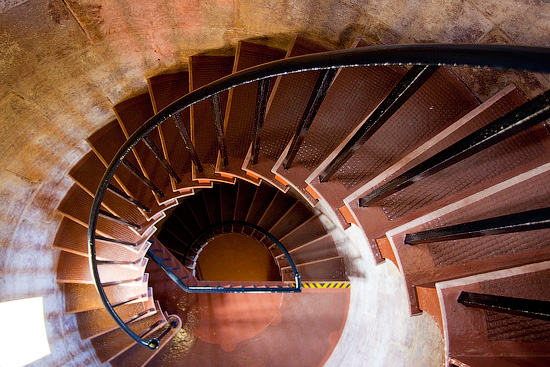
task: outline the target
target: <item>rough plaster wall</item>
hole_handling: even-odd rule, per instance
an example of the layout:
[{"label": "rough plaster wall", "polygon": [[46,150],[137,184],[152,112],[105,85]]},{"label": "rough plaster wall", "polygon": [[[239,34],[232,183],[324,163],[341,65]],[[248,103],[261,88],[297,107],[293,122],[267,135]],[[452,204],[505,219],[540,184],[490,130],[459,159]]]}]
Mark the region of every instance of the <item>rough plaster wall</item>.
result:
[{"label": "rough plaster wall", "polygon": [[[88,149],[82,140],[114,117],[111,105],[146,89],[146,78],[162,71],[184,67],[188,55],[207,49],[235,46],[237,39],[302,31],[338,45],[347,45],[354,36],[363,36],[380,43],[437,42],[492,42],[550,46],[550,5],[540,0],[380,0],[376,1],[304,0],[193,0],[148,2],[127,0],[1,0],[0,6],[0,208],[0,301],[36,296],[45,296],[45,311],[52,354],[35,364],[53,366],[90,366],[98,364],[89,352],[89,345],[79,341],[74,319],[62,313],[62,294],[54,281],[57,253],[50,248],[60,217],[55,212],[56,206],[71,184],[65,173]],[[495,77],[480,81],[473,77],[470,83],[481,95],[493,93],[487,82],[503,84],[508,80],[524,81],[524,77],[513,75],[504,78]],[[353,352],[359,347],[350,342],[343,353],[360,365],[368,362],[368,355]],[[547,77],[535,77],[526,81],[536,90],[542,84],[550,84]],[[389,365],[384,356],[376,358],[371,365]],[[350,329],[349,338],[358,337],[359,329]]]}]

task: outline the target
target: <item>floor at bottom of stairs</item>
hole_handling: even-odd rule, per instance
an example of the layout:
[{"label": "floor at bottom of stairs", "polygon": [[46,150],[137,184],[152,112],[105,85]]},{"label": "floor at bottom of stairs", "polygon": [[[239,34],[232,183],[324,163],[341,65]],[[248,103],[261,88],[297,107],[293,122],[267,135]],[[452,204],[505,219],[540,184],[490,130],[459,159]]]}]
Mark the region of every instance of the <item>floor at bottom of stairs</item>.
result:
[{"label": "floor at bottom of stairs", "polygon": [[[235,343],[215,344],[216,340],[204,341],[197,338],[189,329],[201,321],[197,314],[189,313],[190,307],[189,298],[182,297],[178,291],[170,292],[173,282],[162,284],[166,289],[155,287],[155,299],[168,290],[166,300],[177,310],[185,311],[187,327],[183,327],[171,346],[170,353],[161,353],[151,364],[158,367],[193,366],[240,366],[270,367],[277,366],[320,366],[331,367],[388,366],[397,367],[404,366],[440,367],[444,365],[444,341],[434,320],[427,314],[411,317],[403,279],[394,264],[389,261],[376,267],[370,250],[363,241],[359,230],[355,227],[348,229],[345,234],[336,227],[331,233],[339,244],[339,251],[348,259],[347,272],[352,286],[326,298],[321,289],[316,292],[291,295],[266,295],[273,299],[262,306],[266,310],[261,318],[257,316],[254,330],[248,328],[249,338]],[[243,313],[250,320],[254,313],[250,310]],[[279,313],[275,310],[280,299]],[[289,331],[281,332],[285,327]],[[233,341],[239,340],[233,335]]]},{"label": "floor at bottom of stairs", "polygon": [[155,296],[169,313],[176,313],[182,318],[183,327],[170,343],[149,364],[158,367],[195,366],[208,367],[212,366],[219,367],[249,366],[262,367],[278,366],[297,367],[321,366],[326,362],[337,343],[345,324],[350,296],[349,289],[305,289],[299,294],[188,294],[178,288],[171,282],[159,282],[159,274],[151,272],[150,282],[154,284]]}]

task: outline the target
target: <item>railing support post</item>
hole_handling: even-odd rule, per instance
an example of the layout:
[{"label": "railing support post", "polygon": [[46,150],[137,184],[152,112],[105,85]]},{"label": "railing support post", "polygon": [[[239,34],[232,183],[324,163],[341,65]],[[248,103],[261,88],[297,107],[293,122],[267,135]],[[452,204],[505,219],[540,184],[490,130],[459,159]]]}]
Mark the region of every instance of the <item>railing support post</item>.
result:
[{"label": "railing support post", "polygon": [[210,99],[213,112],[214,116],[214,120],[218,145],[219,150],[222,160],[224,168],[229,164],[226,144],[225,143],[225,137],[223,123],[223,115],[222,111],[221,98],[219,93],[213,95]]},{"label": "railing support post", "polygon": [[462,291],[457,300],[457,301],[465,306],[509,314],[550,321],[550,302],[537,300],[499,296],[467,292]]},{"label": "railing support post", "polygon": [[398,83],[388,95],[372,113],[361,127],[321,174],[319,178],[321,182],[325,182],[329,180],[352,155],[388,120],[392,117],[396,111],[437,71],[438,66],[420,65],[414,65]]},{"label": "railing support post", "polygon": [[196,167],[199,172],[203,172],[203,168],[199,159],[198,155],[192,142],[191,138],[182,118],[179,112],[174,115],[174,121],[182,139],[191,158]]},{"label": "railing support post", "polygon": [[296,132],[293,138],[290,149],[283,162],[283,169],[289,169],[306,135],[308,130],[312,123],[327,93],[329,88],[334,80],[339,69],[328,69],[321,71],[316,82],[314,89]]},{"label": "railing support post", "polygon": [[254,165],[258,163],[258,160],[260,148],[260,142],[262,129],[265,118],[265,114],[266,110],[269,93],[270,85],[270,78],[262,79],[263,80],[258,81],[257,96],[256,102],[255,117],[253,130],[254,136],[252,147],[251,164]]},{"label": "railing support post", "polygon": [[430,176],[444,169],[500,142],[533,126],[550,118],[550,89],[501,117],[455,143],[404,173],[359,199],[359,205],[365,207],[375,203],[398,191],[403,189],[422,179]]}]

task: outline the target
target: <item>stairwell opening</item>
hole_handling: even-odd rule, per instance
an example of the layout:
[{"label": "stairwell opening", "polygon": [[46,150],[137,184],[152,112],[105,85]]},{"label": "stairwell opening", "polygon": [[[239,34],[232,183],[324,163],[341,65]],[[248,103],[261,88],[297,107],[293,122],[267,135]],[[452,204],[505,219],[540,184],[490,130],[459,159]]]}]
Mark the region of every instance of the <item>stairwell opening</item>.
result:
[{"label": "stairwell opening", "polygon": [[[214,183],[212,187],[198,190],[192,195],[181,200],[179,205],[171,210],[159,225],[155,237],[200,280],[225,282],[252,281],[260,285],[264,281],[289,280],[288,261],[265,235],[245,225],[216,225],[229,220],[238,220],[256,225],[272,234],[286,246],[299,266],[305,271],[306,279],[339,279],[334,274],[345,274],[345,269],[332,269],[330,265],[326,267],[322,276],[317,269],[317,278],[307,277],[309,264],[316,268],[315,262],[332,257],[336,250],[326,252],[327,242],[317,243],[309,239],[322,237],[321,232],[327,233],[316,212],[295,193],[283,193],[265,182],[257,186],[242,180],[236,180],[234,184]],[[286,323],[296,324],[295,316],[311,318],[319,309],[311,305],[308,312],[302,306],[315,297],[317,305],[324,303],[338,316],[336,324],[343,325],[349,300],[344,290],[338,290],[335,294],[315,292],[311,294],[287,295],[278,293],[264,294],[190,294],[184,292],[165,276],[155,263],[151,262],[146,270],[150,275],[149,282],[155,290],[155,297],[167,312],[176,314],[183,319],[183,327],[179,337],[182,343],[170,353],[178,354],[187,341],[192,344],[198,341],[212,345],[218,345],[225,352],[231,352],[241,345],[253,345],[252,341],[265,335],[276,335],[287,328]],[[321,357],[333,348],[332,344],[325,344],[335,332],[331,321],[326,327],[317,327],[317,332],[324,341],[315,345]],[[315,323],[325,325],[321,320]],[[333,302],[339,303],[335,308]]]},{"label": "stairwell opening", "polygon": [[[347,280],[344,262],[323,261],[339,255],[331,238],[327,238],[323,241],[315,241],[327,235],[327,231],[317,213],[298,194],[291,191],[284,193],[265,182],[257,186],[242,180],[236,180],[234,184],[214,183],[211,188],[196,190],[194,195],[181,199],[179,205],[173,209],[159,225],[155,236],[199,280],[216,281],[293,281],[293,274],[288,260],[266,233],[270,234],[288,250],[307,280],[342,281]],[[261,231],[252,227],[257,225]]]},{"label": "stairwell opening", "polygon": [[[477,135],[484,135],[485,127],[499,121],[489,117],[477,120],[480,112],[489,111],[496,116],[504,116],[492,110],[497,99],[515,95],[511,104],[504,106],[507,111],[521,105],[523,96],[512,87],[508,87],[482,106],[460,80],[456,79],[450,70],[442,68],[426,80],[421,78],[423,85],[418,84],[418,94],[413,95],[402,107],[372,138],[363,149],[357,151],[353,161],[340,172],[334,171],[334,179],[327,173],[317,177],[327,162],[320,163],[333,153],[337,143],[349,135],[359,121],[372,112],[382,98],[389,104],[392,100],[392,85],[399,81],[398,86],[408,85],[406,75],[419,75],[428,68],[385,67],[378,69],[369,67],[342,70],[331,85],[320,109],[316,111],[314,121],[303,143],[303,151],[294,151],[294,165],[289,165],[283,157],[286,141],[288,149],[293,150],[289,139],[296,126],[287,126],[282,123],[292,121],[286,117],[289,96],[293,96],[292,103],[300,102],[293,111],[297,118],[291,120],[298,122],[303,110],[309,110],[308,101],[320,94],[311,92],[316,90],[317,81],[327,79],[312,72],[277,77],[277,88],[273,87],[269,112],[264,119],[263,139],[264,153],[259,156],[257,164],[250,163],[256,158],[240,156],[239,149],[228,149],[236,172],[220,165],[216,148],[217,140],[213,125],[222,126],[222,122],[226,123],[229,147],[246,149],[249,145],[231,138],[232,134],[239,135],[240,127],[232,122],[253,121],[242,119],[235,111],[245,111],[238,106],[248,106],[249,117],[252,118],[253,103],[249,103],[256,95],[254,91],[246,92],[252,85],[238,86],[230,91],[212,95],[210,106],[207,100],[198,102],[190,108],[189,114],[174,119],[182,131],[177,132],[175,124],[165,123],[145,141],[150,147],[148,151],[142,144],[135,146],[134,155],[127,155],[128,161],[123,163],[128,171],[117,172],[117,182],[113,182],[110,195],[104,197],[105,208],[121,214],[117,217],[106,211],[99,212],[97,226],[92,222],[90,229],[114,235],[117,239],[119,247],[110,246],[115,240],[98,235],[97,258],[102,271],[101,283],[107,283],[110,294],[117,295],[110,287],[124,288],[127,283],[136,281],[137,273],[145,279],[147,274],[151,274],[150,289],[137,294],[148,298],[142,304],[135,306],[132,299],[120,300],[118,305],[124,318],[140,317],[154,311],[153,288],[156,298],[164,307],[156,307],[161,315],[163,309],[178,315],[184,320],[182,330],[168,348],[173,350],[163,353],[155,360],[155,364],[169,367],[180,365],[172,357],[186,348],[186,360],[189,365],[207,365],[203,359],[205,355],[213,356],[211,362],[228,356],[224,352],[236,350],[231,356],[239,359],[243,351],[254,356],[253,360],[266,361],[262,347],[275,345],[285,351],[285,357],[293,360],[292,366],[321,365],[337,342],[344,345],[347,335],[349,344],[356,345],[356,340],[349,341],[350,332],[342,333],[350,298],[349,293],[329,293],[343,291],[325,287],[328,293],[315,293],[310,289],[299,296],[291,294],[277,295],[185,295],[170,282],[169,285],[159,284],[159,274],[154,274],[154,266],[151,262],[143,275],[148,258],[143,259],[144,251],[151,260],[157,257],[147,247],[162,253],[175,269],[185,270],[187,275],[170,278],[177,280],[186,276],[190,280],[189,271],[197,275],[200,269],[198,262],[200,253],[208,246],[194,243],[198,232],[214,224],[237,218],[241,220],[250,221],[271,232],[285,244],[298,264],[303,279],[315,284],[343,284],[346,279],[344,262],[350,262],[350,276],[360,288],[356,295],[363,291],[364,297],[351,297],[361,301],[348,309],[362,312],[352,313],[346,328],[356,328],[362,324],[361,336],[364,330],[372,331],[373,340],[385,341],[389,335],[398,329],[404,331],[397,336],[418,335],[415,323],[410,323],[413,333],[404,332],[405,319],[396,317],[399,303],[388,302],[387,298],[394,294],[397,287],[385,287],[387,276],[382,283],[374,282],[376,270],[370,269],[357,276],[356,268],[366,268],[361,246],[369,243],[378,264],[392,252],[401,273],[397,280],[405,279],[408,293],[407,304],[413,313],[430,312],[431,308],[425,306],[424,298],[435,294],[435,288],[427,288],[422,285],[456,277],[471,275],[472,266],[468,263],[457,273],[448,274],[433,267],[433,254],[429,254],[425,247],[409,247],[403,239],[413,226],[424,225],[436,216],[438,220],[449,212],[438,215],[429,215],[427,220],[408,213],[401,217],[401,211],[396,209],[397,217],[389,215],[388,205],[369,206],[373,201],[370,189],[385,191],[390,195],[392,178],[417,160],[423,164],[423,158],[432,159],[440,148],[446,150],[465,140],[450,134],[465,126]],[[242,61],[248,50],[253,47],[245,42],[239,44],[234,61],[229,57],[218,57],[194,56],[190,58],[189,72],[161,75],[151,79],[151,94],[144,94],[119,103],[114,107],[118,120],[101,129],[88,139],[98,156],[91,154],[82,161],[82,165],[70,173],[77,183],[71,190],[64,203],[83,203],[83,205],[59,205],[66,216],[59,239],[64,239],[64,243],[59,242],[59,247],[66,251],[60,255],[58,281],[67,283],[90,282],[90,274],[73,271],[88,265],[87,253],[73,244],[86,244],[86,230],[87,211],[81,208],[92,205],[90,197],[97,187],[97,181],[82,179],[91,176],[90,171],[100,172],[93,177],[100,177],[105,169],[106,156],[119,155],[112,151],[116,142],[124,145],[131,134],[147,117],[159,112],[163,91],[172,91],[176,78],[183,87],[180,96],[211,81],[218,80],[245,67]],[[319,199],[321,205],[326,204],[332,217],[346,229],[352,221],[363,231],[356,247],[346,245],[342,250],[346,255],[346,261],[337,250],[333,239],[316,215],[312,215],[308,204],[315,205],[315,199]],[[99,308],[95,298],[93,304],[79,310],[79,329],[83,339],[94,338],[93,342],[99,353],[104,353],[105,340],[118,340],[116,332],[108,327],[100,328],[93,322],[85,322],[96,315],[109,316]],[[165,229],[170,221],[174,223],[175,229],[148,240],[155,230],[154,224],[171,205],[177,205],[179,200],[179,204],[165,223]],[[194,166],[182,145],[183,141],[173,142],[170,138],[189,140],[189,130],[203,169]],[[273,257],[281,270],[283,283],[281,287],[291,289],[289,265],[284,256],[274,253]],[[342,106],[346,96],[358,96],[358,89],[364,93],[360,109],[350,108],[345,111],[354,113],[344,118]],[[289,56],[306,44],[313,47],[305,48],[305,53],[327,50],[315,43],[297,39],[290,51]],[[310,203],[303,205],[284,194],[287,185],[294,188]],[[487,183],[487,176],[477,175],[471,184],[480,188],[488,188],[496,182],[493,176]],[[421,207],[433,206],[430,210],[439,208],[447,198],[449,191],[442,192],[441,196],[434,197],[435,202],[422,202]],[[262,180],[270,181],[281,192],[266,184],[257,186],[241,181],[234,181],[233,177],[254,178],[257,185]],[[133,188],[137,176],[141,180],[132,194],[140,199],[140,203],[130,202],[134,198],[123,193],[122,186]],[[204,288],[226,287],[235,289],[233,282],[204,282]],[[216,230],[212,229],[214,235],[224,236],[234,232],[233,226],[228,229],[223,225]],[[461,221],[470,215],[469,208],[462,210],[463,204],[455,207]],[[258,94],[267,110],[268,99],[263,98],[267,93],[259,93],[269,89],[266,81]],[[508,170],[516,167],[506,162],[496,176],[508,174]],[[181,172],[172,172],[167,166],[163,159],[170,159]],[[300,335],[300,350],[293,350],[295,343],[289,336]],[[141,202],[148,204],[149,214],[141,213],[137,208]],[[480,269],[486,271],[494,269],[494,262],[487,261]],[[485,161],[495,163],[494,159],[487,159],[488,149],[475,162]],[[412,350],[417,350],[412,340],[408,339],[402,343]],[[378,248],[378,242],[389,244],[387,254]],[[376,348],[362,348],[371,353],[380,346],[386,346],[390,343],[379,342]],[[163,244],[174,244],[171,249],[175,257],[166,252]],[[126,366],[122,358],[131,358],[131,353],[126,353],[119,360],[119,365]],[[380,90],[383,85],[383,93],[374,97],[369,90]],[[273,140],[277,140],[277,152],[270,152]],[[155,148],[163,147],[165,155],[155,153]],[[229,181],[233,184],[212,184],[212,181]],[[374,292],[364,292],[368,285],[373,285]],[[452,200],[465,200],[455,192]],[[228,106],[226,112],[227,120],[223,119],[223,106]],[[519,254],[512,261],[526,261]],[[397,197],[383,196],[380,200],[392,200]],[[126,198],[125,207],[116,200]],[[500,199],[499,209],[508,202]],[[501,253],[491,250],[491,255],[501,256]],[[371,307],[367,307],[366,299],[372,299]],[[83,238],[79,243],[68,238]],[[373,317],[365,318],[364,309]],[[521,168],[526,170],[535,167],[534,163],[530,166]],[[136,223],[125,220],[134,216]],[[106,361],[117,356],[105,355]],[[156,181],[156,186],[149,181],[147,176]],[[352,251],[356,251],[358,256],[348,256]],[[136,229],[143,231],[137,239]],[[250,286],[250,290],[257,292],[256,286]],[[124,284],[114,284],[121,278]],[[255,363],[240,363],[240,365],[255,365]],[[389,80],[376,78],[385,75]],[[518,263],[509,263],[500,266],[510,266]],[[538,96],[534,103],[542,103]],[[402,204],[402,199],[391,201]],[[361,88],[352,88],[354,82]],[[378,306],[392,304],[391,308]],[[442,164],[438,162],[437,167],[444,169]],[[461,169],[459,173],[473,170]],[[385,180],[391,180],[377,188]],[[510,149],[517,154],[518,148]],[[493,206],[481,205],[482,209]],[[348,233],[352,233],[355,228],[351,227]],[[422,199],[426,196],[420,189]],[[280,360],[282,365],[291,365]],[[285,139],[274,139],[283,135]],[[148,281],[142,280],[146,288]],[[273,246],[265,243],[267,249]],[[177,256],[183,264],[175,260]],[[220,349],[211,344],[219,344]],[[367,342],[369,337],[360,340]],[[547,135],[546,126],[543,135]],[[240,284],[241,290],[246,286]],[[529,245],[528,251],[534,247]],[[263,300],[265,305],[259,306]]]}]

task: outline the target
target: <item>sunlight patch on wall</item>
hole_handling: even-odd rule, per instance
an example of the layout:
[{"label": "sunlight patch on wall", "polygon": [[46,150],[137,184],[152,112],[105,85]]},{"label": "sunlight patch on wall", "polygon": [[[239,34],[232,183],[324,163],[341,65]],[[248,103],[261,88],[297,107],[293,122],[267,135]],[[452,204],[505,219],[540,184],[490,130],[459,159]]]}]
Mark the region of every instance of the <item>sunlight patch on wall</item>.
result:
[{"label": "sunlight patch on wall", "polygon": [[22,367],[43,357],[50,354],[50,350],[46,332],[43,307],[43,301],[42,297],[38,297],[0,303],[0,324],[3,331],[4,342],[0,343],[0,367]]}]

